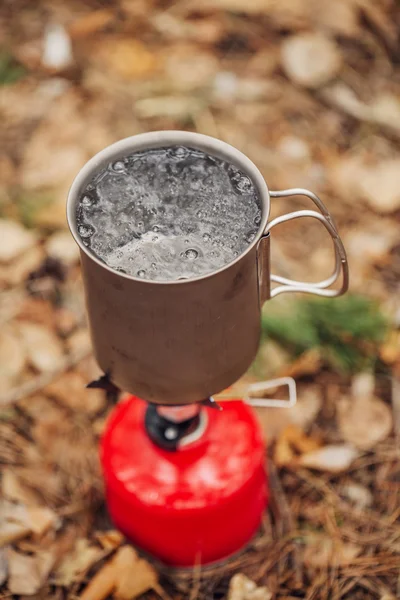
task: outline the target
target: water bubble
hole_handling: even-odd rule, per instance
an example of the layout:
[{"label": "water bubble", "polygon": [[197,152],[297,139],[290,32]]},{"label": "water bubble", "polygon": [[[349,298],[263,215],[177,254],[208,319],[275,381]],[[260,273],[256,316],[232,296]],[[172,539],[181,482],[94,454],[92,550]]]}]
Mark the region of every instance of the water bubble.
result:
[{"label": "water bubble", "polygon": [[151,267],[152,269],[156,269],[157,266],[156,263],[151,263]]},{"label": "water bubble", "polygon": [[214,257],[215,255],[216,257],[216,252],[212,251],[210,254],[210,256]]},{"label": "water bubble", "polygon": [[115,270],[119,272],[124,273],[126,274],[126,270],[122,269],[124,268],[119,267],[115,267]]},{"label": "water bubble", "polygon": [[137,276],[141,278],[144,278],[146,274],[146,271],[142,269],[137,272]]},{"label": "water bubble", "polygon": [[159,232],[160,230],[159,226],[155,225],[152,227],[152,230],[155,232]]},{"label": "water bubble", "polygon": [[202,237],[204,241],[209,241],[211,238],[210,234],[208,233],[204,233]]},{"label": "water bubble", "polygon": [[248,193],[252,191],[253,186],[251,181],[247,176],[243,175],[236,181],[236,188],[242,193]]},{"label": "water bubble", "polygon": [[189,278],[186,276],[182,276],[177,279],[179,280],[186,280]]},{"label": "water bubble", "polygon": [[156,235],[152,237],[152,241],[155,242],[160,238]]},{"label": "water bubble", "polygon": [[254,219],[254,224],[258,226],[259,224],[260,226],[261,220],[261,213],[258,213]]},{"label": "water bubble", "polygon": [[238,251],[234,251],[234,253],[233,253],[235,257],[237,257],[239,253]]},{"label": "water bubble", "polygon": [[188,151],[186,148],[179,146],[171,148],[168,151],[168,155],[173,158],[180,159],[184,158],[187,155]]},{"label": "water bubble", "polygon": [[93,228],[89,226],[85,225],[81,225],[78,229],[79,235],[83,238],[88,238],[92,236],[94,232]]},{"label": "water bubble", "polygon": [[185,244],[189,244],[190,243],[189,239],[185,239],[184,242]]},{"label": "water bubble", "polygon": [[204,215],[202,211],[200,209],[196,214],[197,217],[201,219]]},{"label": "water bubble", "polygon": [[197,250],[192,248],[190,248],[183,253],[184,257],[185,257],[190,260],[193,260],[197,258],[199,254]]},{"label": "water bubble", "polygon": [[90,207],[92,204],[92,199],[88,196],[84,196],[81,201],[82,206],[86,207]]},{"label": "water bubble", "polygon": [[253,231],[249,232],[248,232],[245,237],[245,241],[248,243],[250,243],[254,240],[255,234],[255,232]]},{"label": "water bubble", "polygon": [[116,162],[112,164],[112,168],[115,172],[120,173],[125,171],[125,166],[124,162],[120,161],[116,161]]}]

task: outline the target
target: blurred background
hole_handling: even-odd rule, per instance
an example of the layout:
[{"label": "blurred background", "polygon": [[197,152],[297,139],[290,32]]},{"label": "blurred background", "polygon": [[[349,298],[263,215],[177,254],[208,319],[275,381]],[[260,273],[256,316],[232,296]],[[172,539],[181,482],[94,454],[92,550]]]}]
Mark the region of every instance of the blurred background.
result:
[{"label": "blurred background", "polygon": [[[265,589],[257,598],[396,598],[400,594],[398,509],[400,500],[398,437],[400,433],[400,52],[399,40],[400,12],[397,0],[178,0],[44,1],[2,0],[0,8],[0,453],[4,515],[0,536],[0,577],[6,597],[15,594],[49,598],[76,597],[103,572],[124,543],[107,519],[97,459],[97,444],[114,399],[100,390],[85,391],[85,383],[101,375],[90,355],[80,276],[78,250],[66,228],[65,197],[75,174],[93,154],[120,138],[157,129],[183,129],[215,136],[239,148],[255,162],[272,190],[305,186],[321,196],[334,217],[348,253],[352,292],[341,300],[318,301],[299,295],[269,301],[263,317],[264,339],[257,360],[242,383],[286,374],[297,378],[300,404],[292,411],[270,410],[259,414],[268,438],[274,498],[261,535],[240,561],[193,580],[153,572],[143,589],[120,590],[119,597],[133,598],[155,585],[157,577],[172,598],[254,598],[232,595],[232,574],[244,573]],[[272,238],[272,269],[283,276],[312,281],[327,277],[333,266],[333,250],[324,228],[305,219],[275,228]],[[310,206],[305,198],[273,200],[272,216]],[[133,558],[128,572],[138,567]]]}]

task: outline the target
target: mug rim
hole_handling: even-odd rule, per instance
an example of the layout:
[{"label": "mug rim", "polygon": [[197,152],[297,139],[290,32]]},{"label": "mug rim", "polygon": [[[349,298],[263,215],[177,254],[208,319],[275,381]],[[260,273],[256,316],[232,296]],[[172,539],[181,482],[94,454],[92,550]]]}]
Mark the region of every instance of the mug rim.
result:
[{"label": "mug rim", "polygon": [[[218,274],[238,263],[241,259],[257,245],[262,236],[268,221],[270,210],[270,196],[268,187],[261,173],[254,163],[243,153],[231,145],[216,138],[199,133],[175,130],[164,130],[144,133],[124,138],[104,148],[87,161],[78,173],[73,181],[67,196],[67,221],[71,234],[81,250],[91,259],[99,265],[117,276],[143,283],[165,285],[180,285],[202,280]],[[200,276],[182,280],[147,280],[114,270],[96,256],[83,242],[78,233],[76,218],[76,206],[81,193],[96,173],[109,163],[122,158],[133,152],[174,145],[185,145],[205,152],[232,163],[249,176],[256,187],[260,198],[262,211],[260,224],[255,238],[245,249],[242,253],[233,260],[214,271]]]}]

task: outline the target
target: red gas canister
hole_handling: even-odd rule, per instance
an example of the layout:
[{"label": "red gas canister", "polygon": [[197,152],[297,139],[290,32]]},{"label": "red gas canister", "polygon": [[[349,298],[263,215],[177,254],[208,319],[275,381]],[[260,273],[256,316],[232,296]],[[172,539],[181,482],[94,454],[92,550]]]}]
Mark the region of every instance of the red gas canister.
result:
[{"label": "red gas canister", "polygon": [[223,411],[203,407],[206,428],[199,439],[174,451],[164,450],[150,440],[144,425],[147,403],[135,397],[131,397],[116,407],[109,421],[102,440],[101,457],[105,481],[108,509],[115,524],[134,544],[168,564],[175,566],[188,566],[199,563],[206,564],[226,558],[238,551],[249,542],[258,529],[267,500],[267,484],[265,470],[264,445],[258,424],[250,408],[240,400],[221,403]]}]

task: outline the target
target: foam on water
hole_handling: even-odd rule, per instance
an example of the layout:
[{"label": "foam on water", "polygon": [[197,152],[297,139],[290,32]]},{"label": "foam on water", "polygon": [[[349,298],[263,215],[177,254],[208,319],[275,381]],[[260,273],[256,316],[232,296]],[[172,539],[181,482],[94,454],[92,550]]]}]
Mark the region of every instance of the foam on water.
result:
[{"label": "foam on water", "polygon": [[195,149],[175,146],[135,153],[113,163],[98,173],[85,189],[79,200],[76,213],[78,232],[84,244],[112,269],[140,278],[158,280],[190,279],[215,271],[233,260],[253,241],[261,221],[260,201],[253,182],[233,165]]}]

